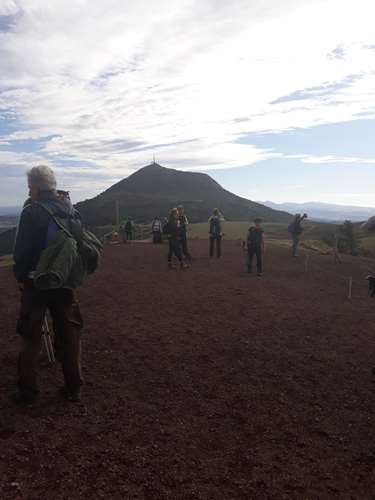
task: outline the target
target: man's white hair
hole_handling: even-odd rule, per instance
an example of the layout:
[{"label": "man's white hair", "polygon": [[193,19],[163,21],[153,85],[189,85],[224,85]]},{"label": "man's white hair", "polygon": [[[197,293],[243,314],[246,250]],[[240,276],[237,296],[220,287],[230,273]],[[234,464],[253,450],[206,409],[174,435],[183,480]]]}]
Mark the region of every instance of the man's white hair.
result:
[{"label": "man's white hair", "polygon": [[32,168],[27,172],[28,182],[29,188],[33,187],[38,188],[42,191],[52,191],[56,190],[56,179],[55,175],[53,171],[49,166],[43,165],[39,165]]}]

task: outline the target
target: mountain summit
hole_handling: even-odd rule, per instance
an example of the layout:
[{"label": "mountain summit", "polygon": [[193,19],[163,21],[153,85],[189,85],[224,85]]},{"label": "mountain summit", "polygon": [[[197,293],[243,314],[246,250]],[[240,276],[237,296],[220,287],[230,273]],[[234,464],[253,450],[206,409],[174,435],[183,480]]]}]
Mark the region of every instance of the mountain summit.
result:
[{"label": "mountain summit", "polygon": [[163,167],[156,163],[152,163],[114,185],[94,198],[79,203],[75,206],[81,213],[85,221],[92,226],[109,224],[115,222],[115,208],[118,201],[120,210],[120,218],[131,216],[136,222],[149,222],[156,216],[166,216],[171,208],[180,204],[184,205],[187,214],[192,223],[206,221],[216,207],[220,209],[226,219],[236,221],[251,220],[257,216],[261,217],[266,221],[285,222],[291,217],[285,212],[274,210],[261,204],[237,196],[223,188],[207,174],[192,172],[186,172]]}]

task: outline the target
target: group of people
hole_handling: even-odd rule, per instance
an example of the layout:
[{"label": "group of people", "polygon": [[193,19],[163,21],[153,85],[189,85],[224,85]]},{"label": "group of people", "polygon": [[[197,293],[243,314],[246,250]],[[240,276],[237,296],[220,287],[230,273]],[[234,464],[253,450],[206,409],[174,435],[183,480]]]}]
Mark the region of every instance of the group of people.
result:
[{"label": "group of people", "polygon": [[[83,324],[78,303],[75,298],[74,289],[77,285],[71,285],[71,275],[67,276],[68,281],[64,281],[65,256],[70,257],[79,255],[88,262],[89,244],[84,244],[82,234],[88,234],[97,249],[100,242],[92,234],[83,229],[79,213],[72,207],[68,192],[57,190],[54,172],[47,166],[42,165],[33,168],[27,173],[29,190],[29,197],[24,206],[20,219],[14,249],[14,273],[21,292],[21,305],[17,326],[17,330],[23,340],[18,362],[18,391],[13,397],[18,403],[31,404],[36,400],[39,392],[37,376],[38,359],[40,354],[44,324],[47,310],[51,315],[55,337],[55,346],[59,350],[57,358],[62,365],[65,384],[61,391],[66,399],[73,402],[80,400],[83,381],[81,366],[81,331]],[[153,239],[154,243],[161,243],[164,234],[168,239],[168,267],[173,268],[173,255],[177,260],[182,270],[188,267],[193,259],[189,251],[187,234],[189,222],[182,205],[172,209],[167,220],[155,219],[152,225]],[[252,265],[255,256],[258,277],[262,275],[262,257],[264,250],[264,233],[260,219],[256,217],[247,234],[248,272],[252,272]],[[209,244],[209,256],[220,258],[223,233],[223,215],[215,208],[208,222]],[[36,277],[41,262],[46,261],[46,255],[51,256],[51,244],[55,253],[57,247],[61,253],[54,255],[54,264],[60,260],[60,269],[54,269],[49,279],[61,281],[59,286],[41,286]],[[289,228],[293,241],[293,255],[297,257],[303,221],[307,216],[297,214]],[[133,227],[130,218],[122,228],[126,240],[132,239]],[[86,272],[93,272],[95,266],[89,271],[89,266],[85,266]],[[61,240],[62,244],[58,248],[55,243]]]},{"label": "group of people", "polygon": [[[162,242],[162,233],[167,234],[169,243],[168,262],[168,267],[172,267],[172,258],[174,254],[180,264],[181,268],[186,268],[191,261],[191,256],[188,249],[187,231],[188,221],[182,206],[171,209],[168,221],[163,224],[159,217],[155,219],[152,225],[153,239],[154,242]],[[247,236],[245,246],[247,247],[248,259],[248,263],[247,267],[248,273],[252,273],[252,267],[254,258],[256,259],[257,277],[262,276],[263,268],[263,255],[265,246],[264,235],[261,218],[254,218],[254,225],[250,226]],[[223,225],[224,217],[216,207],[208,221],[209,227],[209,256],[220,258],[221,252],[223,233]],[[307,218],[307,214],[296,214],[292,222],[288,227],[292,240],[292,253],[293,257],[298,257],[299,246],[303,229],[303,221]],[[183,261],[186,259],[187,263]]]}]

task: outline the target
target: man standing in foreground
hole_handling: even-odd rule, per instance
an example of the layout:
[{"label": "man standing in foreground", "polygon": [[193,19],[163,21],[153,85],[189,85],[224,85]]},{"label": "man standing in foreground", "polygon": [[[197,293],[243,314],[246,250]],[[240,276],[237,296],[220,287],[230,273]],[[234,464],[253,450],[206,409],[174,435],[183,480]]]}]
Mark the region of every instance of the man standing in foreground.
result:
[{"label": "man standing in foreground", "polygon": [[62,392],[68,401],[79,401],[82,382],[81,367],[81,338],[82,320],[78,304],[75,299],[73,290],[64,286],[54,289],[40,290],[35,287],[34,279],[35,271],[42,253],[59,229],[56,220],[72,234],[81,225],[79,215],[73,208],[69,200],[60,198],[56,190],[56,181],[54,173],[48,166],[36,166],[27,173],[30,199],[26,204],[21,214],[14,250],[14,272],[21,289],[21,301],[20,314],[16,328],[22,339],[22,346],[18,362],[18,393],[14,396],[17,403],[32,404],[36,400],[39,392],[37,378],[37,369],[42,339],[42,327],[47,308],[51,313],[56,340],[59,346],[58,356],[62,364],[65,385]]}]

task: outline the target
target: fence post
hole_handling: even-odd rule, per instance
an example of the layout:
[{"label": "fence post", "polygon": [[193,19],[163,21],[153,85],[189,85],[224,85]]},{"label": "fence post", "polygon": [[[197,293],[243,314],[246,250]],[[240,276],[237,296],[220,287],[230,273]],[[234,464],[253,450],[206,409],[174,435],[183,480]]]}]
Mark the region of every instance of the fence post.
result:
[{"label": "fence post", "polygon": [[351,276],[349,279],[348,299],[351,300],[352,296],[352,291],[353,279]]},{"label": "fence post", "polygon": [[309,271],[308,270],[309,258],[309,254],[306,255],[305,264],[305,272]]}]

